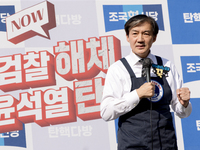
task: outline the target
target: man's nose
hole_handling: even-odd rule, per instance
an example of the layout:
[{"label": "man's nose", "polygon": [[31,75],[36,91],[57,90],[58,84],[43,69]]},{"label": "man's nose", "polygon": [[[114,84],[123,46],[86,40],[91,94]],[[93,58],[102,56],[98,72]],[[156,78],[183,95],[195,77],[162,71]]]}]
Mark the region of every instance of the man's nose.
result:
[{"label": "man's nose", "polygon": [[138,42],[143,42],[144,40],[143,35],[142,34],[138,34]]}]

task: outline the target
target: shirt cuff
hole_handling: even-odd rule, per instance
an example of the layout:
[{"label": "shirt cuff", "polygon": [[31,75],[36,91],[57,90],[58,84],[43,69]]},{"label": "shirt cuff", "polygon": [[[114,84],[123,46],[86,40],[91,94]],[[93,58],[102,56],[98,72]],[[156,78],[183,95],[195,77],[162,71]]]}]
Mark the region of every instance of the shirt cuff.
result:
[{"label": "shirt cuff", "polygon": [[189,102],[188,106],[185,108],[180,102],[179,104],[179,108],[181,113],[185,115],[180,116],[182,117],[180,118],[185,118],[189,116],[190,115],[192,110],[192,106],[190,102]]}]

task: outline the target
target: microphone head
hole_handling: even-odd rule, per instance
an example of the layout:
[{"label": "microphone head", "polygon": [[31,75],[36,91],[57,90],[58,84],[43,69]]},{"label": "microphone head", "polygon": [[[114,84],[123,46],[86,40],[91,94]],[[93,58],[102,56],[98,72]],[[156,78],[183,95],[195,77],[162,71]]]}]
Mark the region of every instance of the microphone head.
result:
[{"label": "microphone head", "polygon": [[152,60],[149,58],[144,58],[143,63],[143,67],[146,68],[150,68],[152,64]]}]

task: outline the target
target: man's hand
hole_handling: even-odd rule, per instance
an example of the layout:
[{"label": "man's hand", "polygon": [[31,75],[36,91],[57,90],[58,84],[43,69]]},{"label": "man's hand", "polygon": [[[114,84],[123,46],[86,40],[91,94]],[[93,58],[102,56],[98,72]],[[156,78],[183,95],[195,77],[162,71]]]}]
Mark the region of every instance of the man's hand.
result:
[{"label": "man's hand", "polygon": [[178,99],[182,105],[186,108],[188,106],[190,98],[190,92],[189,88],[185,87],[184,88],[178,89],[176,91]]},{"label": "man's hand", "polygon": [[150,98],[154,96],[155,90],[155,84],[151,82],[147,82],[149,83],[145,83],[141,86],[139,87],[141,88],[136,89],[136,91],[140,99],[145,98]]}]

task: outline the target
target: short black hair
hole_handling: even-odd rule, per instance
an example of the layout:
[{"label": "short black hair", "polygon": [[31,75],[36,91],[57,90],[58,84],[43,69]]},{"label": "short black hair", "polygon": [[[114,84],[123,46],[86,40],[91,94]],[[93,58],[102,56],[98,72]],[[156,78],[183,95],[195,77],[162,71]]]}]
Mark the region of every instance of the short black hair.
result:
[{"label": "short black hair", "polygon": [[139,14],[141,15],[137,15],[132,17],[125,23],[124,27],[127,37],[129,34],[129,32],[132,28],[142,24],[142,23],[146,22],[150,23],[150,24],[152,27],[153,35],[156,36],[157,36],[159,29],[157,22],[151,17],[147,16],[143,14]]}]

